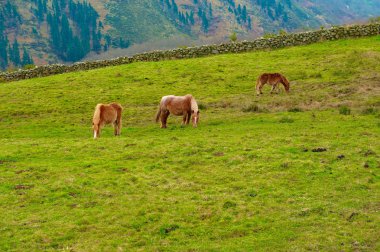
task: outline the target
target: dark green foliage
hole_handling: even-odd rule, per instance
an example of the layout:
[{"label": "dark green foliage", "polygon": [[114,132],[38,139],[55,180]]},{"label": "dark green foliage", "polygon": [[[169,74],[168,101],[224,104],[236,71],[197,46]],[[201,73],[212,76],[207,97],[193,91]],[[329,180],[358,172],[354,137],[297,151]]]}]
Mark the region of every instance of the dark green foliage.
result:
[{"label": "dark green foliage", "polygon": [[237,22],[240,25],[247,28],[249,30],[253,29],[252,28],[252,22],[251,18],[248,14],[246,5],[243,5],[243,6],[239,4],[236,6],[235,0],[226,0],[226,4],[228,5],[228,11],[234,14]]},{"label": "dark green foliage", "polygon": [[[100,52],[102,48],[101,41],[102,37],[101,30],[97,27],[102,23],[98,22],[99,15],[93,7],[88,2],[76,2],[72,0],[52,0],[52,12],[47,14],[47,21],[49,25],[50,31],[51,45],[56,53],[62,60],[69,61],[77,61],[83,58],[86,54],[92,50]],[[73,28],[70,24],[69,19],[74,23]]]},{"label": "dark green foliage", "polygon": [[0,5],[0,69],[6,69],[11,60],[16,67],[21,64],[20,60],[19,47],[17,39],[12,46],[9,43],[8,39],[6,35],[5,30],[9,28],[13,28],[13,29],[17,28],[22,20],[20,15],[15,4],[8,0],[7,0],[4,5]]},{"label": "dark green foliage", "polygon": [[170,0],[172,1],[166,0],[160,0],[160,5],[163,11],[166,12],[168,16],[175,25],[179,28],[185,32],[190,33],[190,27],[195,24],[194,16],[194,12],[193,11],[187,12],[189,11],[183,11],[179,10],[179,8],[175,0]]},{"label": "dark green foliage", "polygon": [[33,59],[31,57],[25,47],[23,49],[23,53],[21,65],[24,66],[29,65],[33,65],[34,63]]},{"label": "dark green foliage", "polygon": [[166,236],[164,235],[168,235],[170,232],[174,231],[180,227],[176,224],[174,224],[172,225],[164,226],[160,228],[160,234]]},{"label": "dark green foliage", "polygon": [[9,47],[10,60],[13,62],[14,66],[20,66],[21,64],[20,54],[18,41],[16,40],[15,40],[12,46],[13,47]]},{"label": "dark green foliage", "polygon": [[32,7],[32,10],[34,14],[39,22],[43,22],[47,13],[47,0],[32,0],[36,6],[37,7]]},{"label": "dark green foliage", "polygon": [[365,109],[362,111],[363,116],[364,115],[368,115],[373,114],[373,115],[378,113],[378,109],[377,109],[373,107],[370,107]]},{"label": "dark green foliage", "polygon": [[290,112],[294,112],[295,113],[299,112],[303,112],[303,110],[297,107],[293,108],[292,108],[287,111]]},{"label": "dark green foliage", "polygon": [[345,106],[341,106],[339,109],[339,113],[342,115],[350,115],[351,113],[351,109],[349,107]]},{"label": "dark green foliage", "polygon": [[294,119],[289,117],[283,117],[278,121],[281,123],[293,123],[294,121]]},{"label": "dark green foliage", "polygon": [[4,23],[4,16],[0,11],[0,69],[4,69],[7,67],[8,63],[8,55],[7,51],[8,45],[8,40],[6,36],[4,34],[4,28],[5,30]]},{"label": "dark green foliage", "polygon": [[258,105],[256,104],[252,104],[248,106],[243,108],[242,111],[245,112],[260,112],[260,109]]}]

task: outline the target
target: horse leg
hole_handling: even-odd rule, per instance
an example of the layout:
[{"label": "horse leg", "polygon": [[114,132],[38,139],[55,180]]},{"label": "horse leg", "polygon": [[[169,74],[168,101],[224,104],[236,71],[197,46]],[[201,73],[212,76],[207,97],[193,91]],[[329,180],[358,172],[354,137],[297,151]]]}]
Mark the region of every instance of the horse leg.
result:
[{"label": "horse leg", "polygon": [[101,126],[100,123],[96,132],[96,138],[100,137],[100,133],[101,131],[100,130]]},{"label": "horse leg", "polygon": [[117,136],[118,136],[118,124],[116,120],[113,124],[114,130],[114,135]]},{"label": "horse leg", "polygon": [[277,86],[277,84],[273,84],[270,92],[272,94],[275,90]]},{"label": "horse leg", "polygon": [[162,111],[161,114],[161,128],[167,128],[167,119],[170,113],[169,111]]},{"label": "horse leg", "polygon": [[121,117],[119,121],[118,119],[117,130],[118,128],[118,134],[120,137],[121,133],[121,130],[122,126]]},{"label": "horse leg", "polygon": [[187,112],[187,117],[186,124],[188,125],[190,122],[191,116],[191,112]]},{"label": "horse leg", "polygon": [[184,113],[183,118],[182,125],[183,127],[186,123],[187,119],[187,113],[188,112]]},{"label": "horse leg", "polygon": [[117,115],[117,126],[116,124],[117,131],[117,135],[119,136],[121,135],[122,121],[122,109],[119,109]]}]

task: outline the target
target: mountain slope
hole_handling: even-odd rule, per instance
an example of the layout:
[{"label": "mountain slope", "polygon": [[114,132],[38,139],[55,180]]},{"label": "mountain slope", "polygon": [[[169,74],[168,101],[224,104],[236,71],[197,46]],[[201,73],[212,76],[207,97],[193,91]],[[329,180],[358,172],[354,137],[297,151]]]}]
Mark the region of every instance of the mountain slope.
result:
[{"label": "mountain slope", "polygon": [[190,45],[200,41],[215,42],[226,41],[233,32],[237,32],[239,39],[257,37],[267,33],[276,33],[281,29],[289,31],[314,28],[324,25],[339,24],[364,19],[373,16],[380,15],[380,1],[337,0],[333,2],[325,0],[320,1],[312,0],[288,0],[284,1],[272,0],[148,0],[135,1],[131,0],[122,1],[116,0],[91,0],[87,2],[80,0],[13,0],[0,0],[0,45],[3,49],[0,53],[0,68],[5,68],[10,65],[20,66],[30,62],[30,55],[36,64],[78,61],[90,52],[94,54],[103,54],[119,48],[127,48],[132,45],[150,42],[148,49],[155,49],[159,46],[156,41],[171,40],[182,37],[181,45]]}]

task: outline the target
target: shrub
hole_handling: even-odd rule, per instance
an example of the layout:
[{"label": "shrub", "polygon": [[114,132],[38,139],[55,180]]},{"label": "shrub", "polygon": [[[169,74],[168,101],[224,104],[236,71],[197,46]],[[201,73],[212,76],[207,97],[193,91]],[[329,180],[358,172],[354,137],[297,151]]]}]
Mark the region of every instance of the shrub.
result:
[{"label": "shrub", "polygon": [[341,106],[339,109],[339,113],[342,115],[350,115],[351,113],[351,109],[349,107],[345,106]]},{"label": "shrub", "polygon": [[322,78],[322,74],[319,72],[311,74],[310,73],[310,77],[313,78]]},{"label": "shrub", "polygon": [[259,105],[253,104],[250,105],[242,109],[243,112],[260,112],[260,108],[257,106]]},{"label": "shrub", "polygon": [[295,120],[289,117],[284,117],[280,119],[279,122],[282,123],[293,123],[294,121]]},{"label": "shrub", "polygon": [[203,103],[199,103],[198,106],[199,109],[202,110],[207,110],[207,108],[206,104]]},{"label": "shrub", "polygon": [[237,206],[237,204],[235,202],[227,201],[223,204],[223,207],[224,209],[233,208]]},{"label": "shrub", "polygon": [[370,107],[371,108],[367,108],[362,111],[363,116],[364,115],[377,114],[378,110],[376,108]]},{"label": "shrub", "polygon": [[18,71],[18,68],[11,66],[10,66],[6,69],[7,73],[8,71],[9,73]]},{"label": "shrub", "polygon": [[375,23],[380,22],[380,16],[378,17],[373,17],[369,19],[370,24],[371,23]]},{"label": "shrub", "polygon": [[277,36],[276,34],[272,33],[265,33],[263,36],[263,38],[268,39],[269,38],[273,38]]},{"label": "shrub", "polygon": [[237,40],[237,36],[236,32],[234,32],[230,35],[229,39],[230,37],[231,42],[236,42]]},{"label": "shrub", "polygon": [[25,70],[33,69],[37,67],[33,64],[26,64],[28,65],[24,65],[23,68]]},{"label": "shrub", "polygon": [[295,112],[293,113],[299,112],[303,112],[303,110],[297,107],[293,108],[291,108],[287,111],[290,112]]},{"label": "shrub", "polygon": [[285,30],[281,29],[280,31],[279,29],[279,34],[280,36],[284,36],[288,34]]},{"label": "shrub", "polygon": [[161,235],[166,235],[173,231],[177,230],[179,227],[179,225],[175,224],[171,224],[173,225],[169,225],[163,226],[161,227],[159,232],[160,232]]}]

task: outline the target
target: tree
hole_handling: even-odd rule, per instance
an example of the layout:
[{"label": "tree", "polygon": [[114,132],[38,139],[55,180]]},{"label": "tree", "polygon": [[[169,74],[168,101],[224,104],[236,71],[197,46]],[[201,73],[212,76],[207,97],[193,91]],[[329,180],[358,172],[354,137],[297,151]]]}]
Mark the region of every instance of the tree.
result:
[{"label": "tree", "polygon": [[32,58],[30,56],[28,52],[25,47],[23,47],[23,51],[22,64],[21,62],[22,66],[34,64],[34,62]]},{"label": "tree", "polygon": [[17,39],[16,38],[12,46],[11,51],[11,61],[13,62],[15,66],[19,66],[21,63],[20,55],[19,46]]}]

